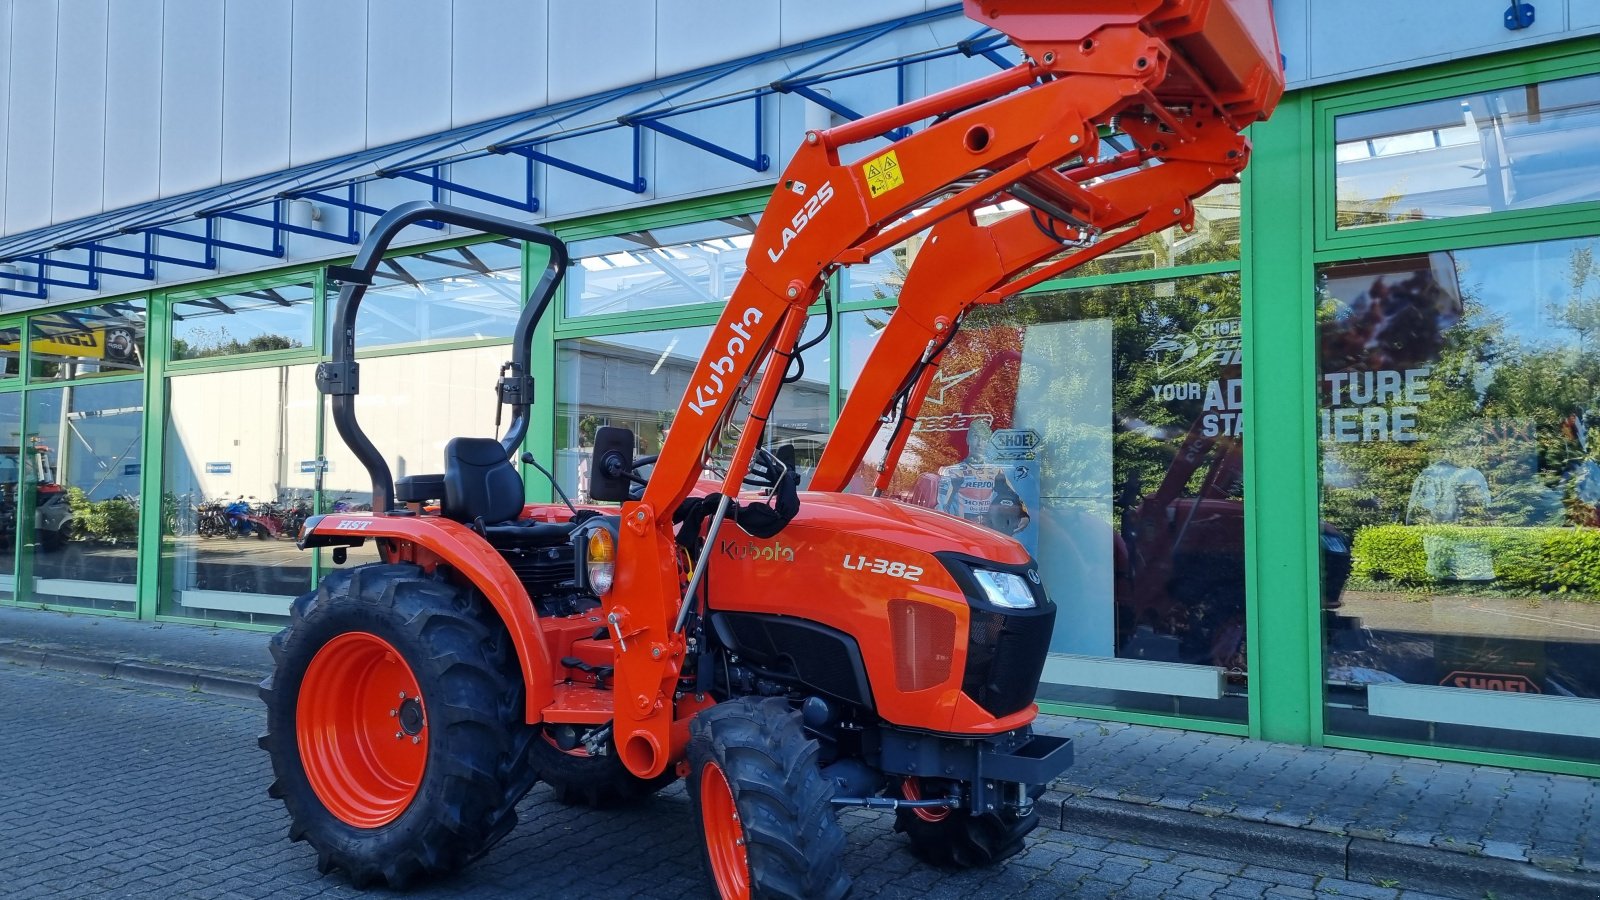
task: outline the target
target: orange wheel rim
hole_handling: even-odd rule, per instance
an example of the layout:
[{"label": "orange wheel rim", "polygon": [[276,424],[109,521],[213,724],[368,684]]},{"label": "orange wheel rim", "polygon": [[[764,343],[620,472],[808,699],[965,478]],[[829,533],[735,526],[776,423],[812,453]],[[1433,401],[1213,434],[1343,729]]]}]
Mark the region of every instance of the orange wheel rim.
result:
[{"label": "orange wheel rim", "polygon": [[[926,822],[935,823],[945,820],[950,814],[950,810],[946,808],[929,808],[915,807],[911,810],[920,819]],[[902,786],[902,794],[906,800],[919,800],[923,799],[920,783],[916,777],[909,777],[904,780]]]},{"label": "orange wheel rim", "polygon": [[700,792],[701,811],[710,865],[720,896],[729,900],[745,900],[751,896],[749,873],[743,828],[731,790],[723,771],[716,763],[707,763],[702,773]]},{"label": "orange wheel rim", "polygon": [[297,740],[302,763],[311,787],[326,808],[342,822],[362,829],[383,826],[400,816],[415,797],[425,769],[428,750],[427,711],[415,676],[398,651],[387,640],[366,632],[347,632],[326,643],[314,656],[303,679],[297,705]]}]

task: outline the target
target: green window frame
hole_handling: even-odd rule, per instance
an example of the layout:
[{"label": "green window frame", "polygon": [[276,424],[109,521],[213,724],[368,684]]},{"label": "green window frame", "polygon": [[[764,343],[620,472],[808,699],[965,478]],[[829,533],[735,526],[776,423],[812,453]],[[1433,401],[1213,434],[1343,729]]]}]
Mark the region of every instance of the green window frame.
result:
[{"label": "green window frame", "polygon": [[1273,489],[1247,491],[1247,595],[1253,671],[1260,672],[1261,691],[1252,693],[1251,736],[1288,742],[1599,777],[1600,763],[1333,735],[1325,732],[1319,549],[1320,476],[1318,449],[1316,328],[1311,303],[1317,265],[1401,254],[1514,244],[1600,234],[1600,215],[1592,202],[1337,230],[1335,226],[1335,117],[1456,95],[1600,72],[1600,40],[1585,38],[1287,93],[1271,121],[1253,126],[1254,158],[1244,177],[1250,226],[1245,229],[1244,260],[1245,427],[1252,441],[1247,461],[1247,480]]}]

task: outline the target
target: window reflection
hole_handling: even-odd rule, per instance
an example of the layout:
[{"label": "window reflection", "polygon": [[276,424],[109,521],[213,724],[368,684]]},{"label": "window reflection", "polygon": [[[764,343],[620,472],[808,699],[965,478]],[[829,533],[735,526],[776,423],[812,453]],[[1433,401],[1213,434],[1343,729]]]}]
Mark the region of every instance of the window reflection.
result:
[{"label": "window reflection", "polygon": [[[1105,254],[1071,271],[1072,278],[1237,260],[1239,256],[1241,199],[1238,184],[1223,184],[1195,200],[1195,228],[1187,233],[1177,226],[1139,238],[1127,246]],[[841,271],[842,297],[845,302],[873,302],[895,298],[926,236],[918,235],[861,265],[847,267]],[[1027,209],[1020,202],[1009,200],[977,211],[977,218],[981,225],[991,219]]]},{"label": "window reflection", "polygon": [[[356,408],[363,429],[387,462],[394,477],[444,473],[444,445],[454,437],[500,437],[509,423],[503,419],[496,427],[497,411],[494,387],[499,367],[510,358],[510,348],[502,345],[366,359],[361,362],[362,389]],[[324,445],[327,467],[323,481],[323,510],[371,510],[371,482],[365,469],[334,430],[330,418]]]},{"label": "window reflection", "polygon": [[50,312],[30,317],[28,324],[33,378],[37,380],[67,380],[98,375],[135,373],[143,370],[146,323],[145,300],[135,299],[70,310]]},{"label": "window reflection", "polygon": [[[522,308],[521,247],[518,241],[500,240],[385,259],[379,265],[357,315],[357,350],[369,350],[384,346],[438,343],[511,337]],[[335,297],[330,294],[328,324],[331,334]]]},{"label": "window reflection", "polygon": [[143,400],[143,383],[127,380],[112,383],[65,386],[32,391],[26,397],[28,429],[18,450],[24,457],[19,483],[24,552],[19,600],[125,611],[135,610]]},{"label": "window reflection", "polygon": [[1353,228],[1393,222],[1437,219],[1488,212],[1524,209],[1600,199],[1600,74],[1458,96],[1336,118],[1335,178],[1338,228]]},{"label": "window reflection", "polygon": [[22,325],[0,326],[0,380],[20,376],[22,362],[21,357]]},{"label": "window reflection", "polygon": [[172,306],[172,334],[171,359],[178,360],[233,356],[246,353],[306,348],[310,346],[314,335],[314,292],[311,282],[303,282],[259,288],[240,292],[175,301]]},{"label": "window reflection", "polygon": [[697,304],[726,302],[743,273],[745,257],[757,222],[757,216],[736,216],[688,225],[664,227],[575,242],[571,246],[573,262],[566,283],[566,315],[570,317],[642,311]]},{"label": "window reflection", "polygon": [[[497,419],[494,386],[500,365],[510,358],[509,346],[499,345],[365,359],[361,363],[362,390],[357,408],[362,427],[387,462],[395,479],[413,475],[444,474],[444,446],[454,437],[501,437],[509,422]],[[369,511],[373,505],[369,474],[333,429],[330,417],[324,436],[325,469],[320,490],[320,512]],[[349,549],[344,568],[380,561],[377,543],[369,540],[363,546]],[[324,574],[335,567],[332,552],[318,550]]]},{"label": "window reflection", "polygon": [[[700,327],[589,338],[560,342],[557,351],[557,475],[575,499],[588,497],[588,468],[596,430],[602,426],[626,427],[634,432],[638,456],[659,453],[712,329]],[[829,430],[829,360],[825,341],[803,353],[804,368],[790,369],[798,379],[782,387],[768,424],[764,445],[775,452],[784,447],[793,452],[802,489],[808,484]],[[725,455],[730,455],[739,435],[731,430],[717,446],[710,465],[714,471]],[[803,342],[820,335],[824,319],[813,315],[802,337]]]},{"label": "window reflection", "polygon": [[[227,621],[276,622],[287,615],[290,600],[310,587],[310,555],[297,549],[293,540],[311,510],[318,469],[315,425],[317,394],[310,365],[178,376],[169,379],[162,505],[162,613]],[[239,396],[255,397],[261,402],[241,407]]]},{"label": "window reflection", "polygon": [[[949,347],[886,492],[900,500],[944,511],[1018,538],[1039,560],[1041,577],[1062,609],[1041,696],[1075,702],[1244,720],[1247,683],[1245,628],[1243,462],[1238,279],[1233,274],[1031,295],[1023,302],[974,309]],[[843,373],[847,383],[860,370],[889,311],[847,313],[842,319]],[[850,490],[868,492],[881,473],[889,431],[884,428]],[[1164,665],[1133,674],[1139,662]]]},{"label": "window reflection", "polygon": [[20,517],[20,500],[23,491],[31,489],[29,484],[37,484],[37,477],[25,480],[23,474],[25,468],[38,464],[37,454],[31,452],[21,430],[22,395],[18,392],[0,394],[0,599],[16,599],[15,572],[17,533]]},{"label": "window reflection", "polygon": [[[1600,565],[1600,431],[1600,272],[1594,264],[1600,241],[1594,238],[1419,255],[1321,267],[1318,274],[1323,515],[1352,541],[1353,572],[1341,606],[1327,617],[1325,638],[1331,726],[1344,733],[1388,735],[1549,754],[1571,739],[1582,709],[1555,712],[1532,706],[1524,719],[1502,714],[1491,732],[1470,713],[1441,710],[1407,687],[1437,686],[1544,696],[1600,698]],[[1435,721],[1421,735],[1405,719]]]}]

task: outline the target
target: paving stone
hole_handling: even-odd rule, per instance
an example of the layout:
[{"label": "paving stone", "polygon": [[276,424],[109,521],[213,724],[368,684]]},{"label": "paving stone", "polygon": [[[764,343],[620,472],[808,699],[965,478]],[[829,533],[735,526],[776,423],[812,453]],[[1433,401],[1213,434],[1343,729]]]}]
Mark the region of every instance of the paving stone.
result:
[{"label": "paving stone", "polygon": [[[6,898],[194,898],[371,900],[340,875],[318,876],[312,849],[286,839],[287,819],[281,805],[263,794],[271,771],[253,741],[263,728],[259,704],[152,688],[128,690],[112,681],[85,682],[57,672],[0,669],[0,759],[0,821],[29,838],[0,846],[0,870],[7,873]],[[843,863],[855,879],[858,896],[928,900],[986,895],[1025,898],[1181,898],[1290,896],[1304,876],[1257,867],[1241,878],[1243,864],[1053,829],[1036,829],[1022,855],[995,869],[947,873],[916,862],[887,816],[852,810],[840,816],[850,844]],[[626,896],[658,900],[705,897],[707,890],[682,784],[633,809],[591,812],[559,805],[545,787],[535,788],[519,808],[521,825],[500,845],[453,880],[417,886],[406,895],[423,900],[470,896],[492,900],[539,896]],[[108,760],[134,761],[117,769],[117,791],[104,790]]]}]

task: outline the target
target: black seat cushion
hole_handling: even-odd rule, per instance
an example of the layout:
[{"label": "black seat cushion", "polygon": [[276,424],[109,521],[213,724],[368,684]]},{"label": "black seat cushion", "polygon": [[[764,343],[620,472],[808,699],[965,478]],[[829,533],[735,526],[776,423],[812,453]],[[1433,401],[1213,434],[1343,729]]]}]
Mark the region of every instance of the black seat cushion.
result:
[{"label": "black seat cushion", "polygon": [[509,461],[507,453],[497,439],[459,437],[448,442],[445,449],[444,497],[441,512],[447,518],[470,525],[480,519],[488,526],[515,522],[524,507],[523,486],[521,477]]}]

